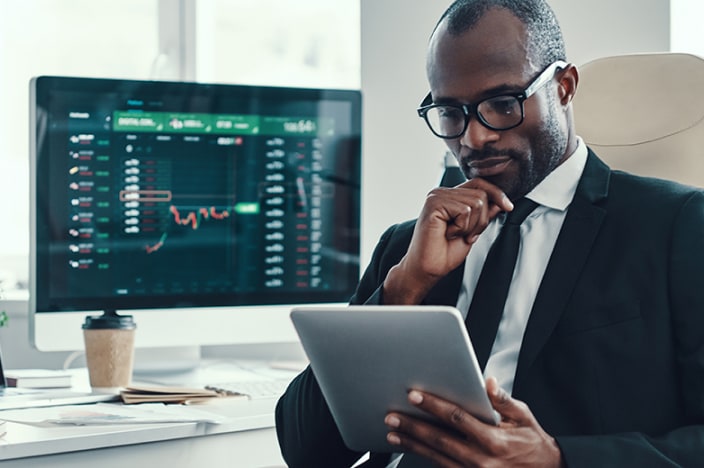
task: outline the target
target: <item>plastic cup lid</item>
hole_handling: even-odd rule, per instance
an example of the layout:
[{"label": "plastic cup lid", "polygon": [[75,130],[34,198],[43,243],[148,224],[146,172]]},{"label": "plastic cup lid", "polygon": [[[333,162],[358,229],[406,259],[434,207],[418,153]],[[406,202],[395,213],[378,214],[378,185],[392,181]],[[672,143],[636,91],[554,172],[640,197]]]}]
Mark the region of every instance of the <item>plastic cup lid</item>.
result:
[{"label": "plastic cup lid", "polygon": [[83,329],[123,329],[127,330],[136,328],[136,324],[133,319],[133,316],[129,315],[119,315],[113,311],[106,311],[103,315],[97,316],[87,316],[82,326]]}]

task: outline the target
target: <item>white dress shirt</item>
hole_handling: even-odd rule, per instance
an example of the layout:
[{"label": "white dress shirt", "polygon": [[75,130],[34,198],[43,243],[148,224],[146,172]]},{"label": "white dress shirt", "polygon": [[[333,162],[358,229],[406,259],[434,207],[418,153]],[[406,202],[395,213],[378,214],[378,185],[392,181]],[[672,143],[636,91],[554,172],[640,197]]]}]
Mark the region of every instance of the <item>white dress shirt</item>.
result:
[{"label": "white dress shirt", "polygon": [[[507,299],[494,343],[484,373],[485,377],[494,376],[503,389],[511,394],[522,339],[544,272],[566,215],[567,209],[573,198],[587,159],[587,146],[579,139],[577,148],[573,154],[553,171],[525,197],[540,204],[526,219],[521,226],[521,242],[512,281],[508,291]],[[484,261],[506,218],[503,214],[493,220],[480,236],[467,257],[463,282],[456,306],[466,317]]]}]

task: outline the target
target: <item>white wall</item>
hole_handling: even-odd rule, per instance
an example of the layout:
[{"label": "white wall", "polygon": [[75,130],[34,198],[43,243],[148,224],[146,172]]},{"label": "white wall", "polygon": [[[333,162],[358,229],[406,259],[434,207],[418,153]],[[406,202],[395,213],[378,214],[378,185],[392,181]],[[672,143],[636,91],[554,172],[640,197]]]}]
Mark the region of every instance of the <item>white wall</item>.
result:
[{"label": "white wall", "polygon": [[588,1],[560,0],[548,0],[555,12],[561,24],[566,43],[568,59],[572,62],[580,65],[598,57],[631,53],[668,51],[670,44],[670,0],[592,0]]},{"label": "white wall", "polygon": [[426,194],[440,179],[445,144],[430,135],[425,124],[415,113],[415,109],[428,91],[425,75],[425,53],[428,37],[437,20],[448,4],[444,1],[361,0],[361,76],[363,103],[362,233],[362,268],[366,267],[373,248],[384,229],[395,222],[416,217]]},{"label": "white wall", "polygon": [[[438,18],[451,1],[361,0],[363,117],[363,208],[362,265],[366,266],[379,236],[390,224],[417,216],[426,193],[440,180],[444,143],[431,135],[420,118],[416,116],[415,109],[427,91],[424,65],[427,39]],[[600,56],[626,53],[664,51],[669,50],[669,0],[549,0],[561,22],[567,46],[568,59],[578,65]]]}]

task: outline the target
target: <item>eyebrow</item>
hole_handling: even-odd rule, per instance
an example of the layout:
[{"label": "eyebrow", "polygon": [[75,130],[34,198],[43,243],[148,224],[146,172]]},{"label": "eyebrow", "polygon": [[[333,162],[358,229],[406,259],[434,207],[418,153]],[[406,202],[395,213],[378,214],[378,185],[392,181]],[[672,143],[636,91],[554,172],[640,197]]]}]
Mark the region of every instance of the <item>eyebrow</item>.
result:
[{"label": "eyebrow", "polygon": [[[474,103],[490,98],[502,95],[511,94],[515,94],[523,92],[526,89],[518,85],[501,84],[485,90],[478,95],[477,98],[469,102]],[[433,103],[444,104],[465,104],[468,102],[465,101],[450,97],[441,97],[437,98],[431,94]]]}]

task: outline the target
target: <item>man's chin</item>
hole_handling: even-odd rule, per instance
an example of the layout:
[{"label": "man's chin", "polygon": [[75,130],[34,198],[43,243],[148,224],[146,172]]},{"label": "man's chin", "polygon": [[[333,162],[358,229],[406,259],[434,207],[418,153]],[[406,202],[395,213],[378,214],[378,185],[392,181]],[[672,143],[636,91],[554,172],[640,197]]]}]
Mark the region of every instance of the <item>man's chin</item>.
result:
[{"label": "man's chin", "polygon": [[468,174],[465,171],[465,176],[468,180],[479,177],[496,186],[502,190],[507,195],[510,200],[515,200],[524,196],[527,192],[523,191],[515,176],[504,173],[496,175],[480,177],[477,175],[472,173]]}]

